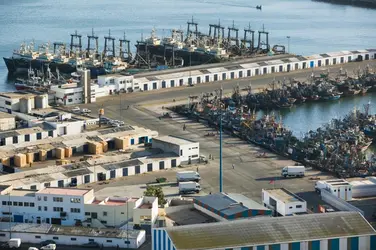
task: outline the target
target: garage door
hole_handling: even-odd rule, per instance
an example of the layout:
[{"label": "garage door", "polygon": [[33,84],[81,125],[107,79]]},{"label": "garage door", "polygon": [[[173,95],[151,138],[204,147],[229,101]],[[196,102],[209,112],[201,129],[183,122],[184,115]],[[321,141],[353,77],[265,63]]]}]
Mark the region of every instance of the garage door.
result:
[{"label": "garage door", "polygon": [[61,219],[59,218],[51,218],[51,224],[60,225],[61,225]]},{"label": "garage door", "polygon": [[23,215],[14,215],[14,222],[23,223]]}]

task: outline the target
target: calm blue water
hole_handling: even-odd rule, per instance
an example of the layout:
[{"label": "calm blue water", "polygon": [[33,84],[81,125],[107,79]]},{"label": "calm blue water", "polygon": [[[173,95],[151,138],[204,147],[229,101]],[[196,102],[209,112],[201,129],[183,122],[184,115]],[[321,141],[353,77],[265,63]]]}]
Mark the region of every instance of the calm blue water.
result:
[{"label": "calm blue water", "polygon": [[[103,37],[111,28],[111,35],[120,38],[125,31],[127,38],[134,42],[141,37],[141,33],[145,37],[149,36],[151,30],[154,26],[160,36],[167,36],[172,28],[181,28],[186,29],[186,21],[192,17],[199,23],[199,29],[203,32],[208,32],[208,24],[220,22],[227,27],[232,25],[233,20],[238,28],[242,29],[250,24],[253,29],[260,30],[264,24],[266,29],[270,34],[270,44],[287,44],[286,36],[290,36],[290,52],[306,55],[326,52],[370,48],[375,48],[376,34],[375,30],[376,26],[375,10],[350,6],[335,5],[307,0],[271,0],[265,1],[231,0],[208,0],[140,0],[136,1],[118,0],[54,0],[0,0],[0,57],[10,56],[13,49],[18,48],[23,41],[30,41],[34,39],[36,43],[60,41],[69,43],[70,35],[76,30],[84,36],[91,32],[92,27],[102,39],[100,43],[103,45]],[[376,112],[376,94],[369,96],[345,99],[332,103],[308,104],[294,108],[290,111],[282,111],[284,123],[298,135],[311,129],[315,129],[332,118],[343,116],[356,106],[361,107],[370,99],[375,104],[371,111]],[[4,62],[0,59],[0,91],[5,91],[13,89],[12,84],[7,83],[7,72]],[[251,6],[263,5],[262,11],[257,10]]]}]

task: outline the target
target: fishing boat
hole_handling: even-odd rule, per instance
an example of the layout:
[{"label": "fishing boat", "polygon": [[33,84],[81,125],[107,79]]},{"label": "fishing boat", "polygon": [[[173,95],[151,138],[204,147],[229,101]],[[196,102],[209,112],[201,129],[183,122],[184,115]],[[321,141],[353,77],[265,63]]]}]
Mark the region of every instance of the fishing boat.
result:
[{"label": "fishing boat", "polygon": [[372,138],[376,138],[376,125],[369,125],[365,126],[365,127],[363,131],[366,136]]},{"label": "fishing boat", "polygon": [[323,96],[322,95],[321,99],[327,101],[332,101],[340,99],[341,95],[342,94],[331,94]]}]

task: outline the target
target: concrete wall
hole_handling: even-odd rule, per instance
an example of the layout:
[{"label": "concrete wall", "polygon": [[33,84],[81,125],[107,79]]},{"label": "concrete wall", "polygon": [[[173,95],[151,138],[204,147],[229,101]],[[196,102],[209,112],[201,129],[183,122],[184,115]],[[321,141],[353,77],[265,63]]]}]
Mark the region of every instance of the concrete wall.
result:
[{"label": "concrete wall", "polygon": [[[138,231],[140,232],[137,238],[129,238],[129,244],[126,242],[128,238],[118,238],[104,237],[86,236],[64,235],[59,235],[58,232],[56,234],[34,233],[24,232],[12,232],[12,238],[21,238],[23,243],[31,243],[35,244],[39,247],[40,242],[47,240],[52,240],[56,242],[58,246],[61,245],[81,245],[89,242],[89,239],[92,239],[96,242],[105,247],[112,247],[116,248],[118,246],[121,248],[127,248],[127,247],[136,249],[140,247],[145,241],[146,236],[145,231]],[[0,241],[5,242],[9,240],[9,232],[0,232]],[[73,237],[77,240],[72,240]]]},{"label": "concrete wall", "polygon": [[324,189],[322,189],[321,192],[321,196],[322,200],[326,202],[339,210],[346,211],[355,211],[360,213],[364,216],[364,212],[356,207],[352,205],[344,200],[333,195],[328,191]]},{"label": "concrete wall", "polygon": [[15,129],[16,125],[15,124],[15,117],[10,117],[8,118],[0,118],[0,131],[11,130],[11,129]]},{"label": "concrete wall", "polygon": [[[123,205],[116,206],[96,204],[85,204],[85,217],[88,218],[92,218],[92,213],[97,213],[97,219],[104,225],[109,226],[113,226],[118,227],[129,220],[133,218],[133,214],[134,202],[130,201],[131,202],[126,203]],[[86,213],[91,213],[89,214]]]}]

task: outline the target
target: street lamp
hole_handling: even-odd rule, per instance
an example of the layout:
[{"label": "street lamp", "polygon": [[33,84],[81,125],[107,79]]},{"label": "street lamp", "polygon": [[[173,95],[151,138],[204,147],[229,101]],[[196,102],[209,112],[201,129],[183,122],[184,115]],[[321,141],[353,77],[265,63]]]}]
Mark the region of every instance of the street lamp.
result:
[{"label": "street lamp", "polygon": [[287,50],[289,54],[290,52],[290,36],[285,37],[287,38],[288,42]]}]

